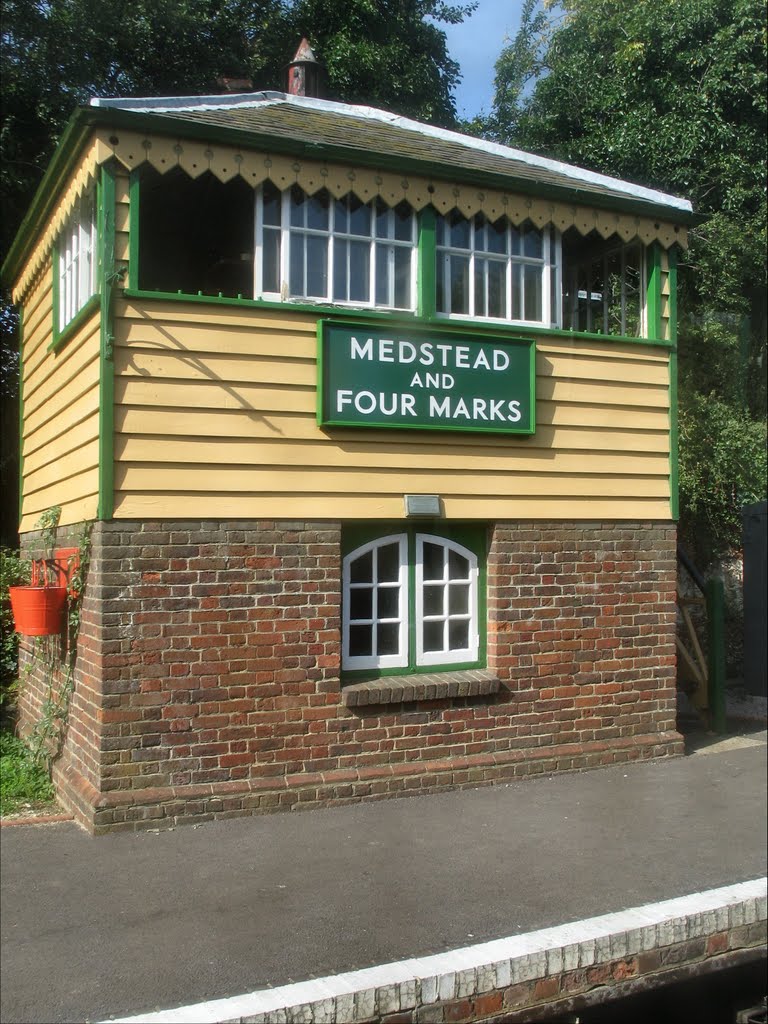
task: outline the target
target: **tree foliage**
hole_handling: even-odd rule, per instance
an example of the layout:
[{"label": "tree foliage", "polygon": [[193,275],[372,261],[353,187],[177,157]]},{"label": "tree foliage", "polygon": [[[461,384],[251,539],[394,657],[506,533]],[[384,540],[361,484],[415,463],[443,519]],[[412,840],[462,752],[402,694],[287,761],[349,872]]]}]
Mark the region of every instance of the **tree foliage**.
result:
[{"label": "tree foliage", "polygon": [[492,115],[479,127],[498,140],[688,197],[707,221],[692,231],[690,248],[680,261],[680,320],[681,530],[703,561],[739,546],[741,504],[765,494],[766,334],[766,203],[765,199],[766,75],[765,8],[761,0],[525,0],[521,31],[496,64],[496,98]]},{"label": "tree foliage", "polygon": [[330,98],[382,106],[397,113],[448,126],[455,122],[453,91],[460,77],[458,66],[448,54],[445,34],[438,23],[459,23],[475,5],[451,5],[438,0],[354,0],[342,5],[333,0],[5,0],[2,33],[2,123],[0,146],[3,204],[3,249],[10,243],[74,106],[86,103],[91,96],[161,96],[215,92],[219,76],[250,77],[256,89],[284,90],[286,68],[304,34],[327,69]]}]

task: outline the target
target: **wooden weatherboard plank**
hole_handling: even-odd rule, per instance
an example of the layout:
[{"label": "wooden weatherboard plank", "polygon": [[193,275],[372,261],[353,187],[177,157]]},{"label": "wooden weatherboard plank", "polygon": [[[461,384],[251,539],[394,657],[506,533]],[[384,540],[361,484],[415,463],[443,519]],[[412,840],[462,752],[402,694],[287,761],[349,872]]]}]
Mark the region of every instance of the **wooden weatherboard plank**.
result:
[{"label": "wooden weatherboard plank", "polygon": [[530,339],[512,339],[450,334],[414,326],[382,328],[323,320],[318,322],[320,382],[318,420],[322,426],[364,427],[530,434],[535,431],[535,342]]}]

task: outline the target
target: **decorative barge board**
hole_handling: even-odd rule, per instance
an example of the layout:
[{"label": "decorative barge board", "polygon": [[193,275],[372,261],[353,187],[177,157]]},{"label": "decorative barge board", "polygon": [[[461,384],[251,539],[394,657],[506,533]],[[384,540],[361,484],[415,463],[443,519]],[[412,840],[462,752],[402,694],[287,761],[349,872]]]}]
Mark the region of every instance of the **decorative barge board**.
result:
[{"label": "decorative barge board", "polygon": [[[94,832],[456,787],[682,751],[675,727],[675,266],[694,214],[686,200],[367,108],[272,92],[229,96],[97,101],[76,112],[3,269],[22,312],[22,539],[33,551],[40,513],[57,504],[62,510],[58,543],[71,543],[81,521],[91,524],[91,561],[82,606],[74,686],[54,772],[60,798]],[[21,727],[29,733],[41,715],[51,680],[25,641]]]}]

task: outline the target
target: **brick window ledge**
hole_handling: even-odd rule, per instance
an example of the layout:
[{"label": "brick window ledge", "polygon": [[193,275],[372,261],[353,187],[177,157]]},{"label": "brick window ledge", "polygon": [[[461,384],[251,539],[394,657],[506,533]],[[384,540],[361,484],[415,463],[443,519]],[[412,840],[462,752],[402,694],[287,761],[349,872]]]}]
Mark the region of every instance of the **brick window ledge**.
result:
[{"label": "brick window ledge", "polygon": [[387,677],[344,685],[342,689],[343,703],[349,707],[476,696],[497,693],[501,687],[501,682],[493,672],[480,669],[429,673]]}]

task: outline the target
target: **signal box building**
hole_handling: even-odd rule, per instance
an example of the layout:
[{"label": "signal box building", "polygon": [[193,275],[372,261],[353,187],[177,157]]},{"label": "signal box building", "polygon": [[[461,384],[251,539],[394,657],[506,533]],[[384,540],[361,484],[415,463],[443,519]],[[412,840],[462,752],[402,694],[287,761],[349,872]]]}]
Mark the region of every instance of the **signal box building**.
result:
[{"label": "signal box building", "polygon": [[[91,557],[63,746],[53,768],[60,798],[92,832],[429,791],[681,752],[675,721],[676,442],[675,267],[692,215],[688,202],[657,191],[364,107],[270,92],[226,96],[95,101],[74,115],[5,265],[22,317],[22,540],[32,549],[41,512],[61,505],[60,546],[73,545],[80,522],[91,524]],[[27,640],[20,725],[28,733],[40,716],[47,682]]]}]

